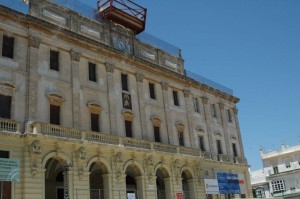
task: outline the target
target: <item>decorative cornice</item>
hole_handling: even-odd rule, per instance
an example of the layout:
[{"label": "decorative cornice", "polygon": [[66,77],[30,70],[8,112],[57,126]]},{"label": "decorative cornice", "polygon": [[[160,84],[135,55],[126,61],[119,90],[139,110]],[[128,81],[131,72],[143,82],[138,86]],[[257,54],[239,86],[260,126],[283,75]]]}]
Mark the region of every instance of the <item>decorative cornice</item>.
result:
[{"label": "decorative cornice", "polygon": [[29,36],[29,45],[30,47],[37,48],[38,49],[40,45],[40,38],[33,36]]},{"label": "decorative cornice", "polygon": [[108,62],[105,63],[106,70],[107,72],[112,73],[114,72],[115,64]]},{"label": "decorative cornice", "polygon": [[71,56],[71,60],[74,61],[79,62],[81,54],[81,53],[74,51],[76,50],[71,49],[70,54]]}]

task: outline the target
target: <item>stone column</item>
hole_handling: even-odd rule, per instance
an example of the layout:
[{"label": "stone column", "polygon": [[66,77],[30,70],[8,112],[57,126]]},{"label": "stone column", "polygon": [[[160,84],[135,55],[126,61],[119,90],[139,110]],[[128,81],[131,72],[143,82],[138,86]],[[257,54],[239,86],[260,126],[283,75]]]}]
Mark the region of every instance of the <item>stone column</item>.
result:
[{"label": "stone column", "polygon": [[173,137],[172,127],[170,113],[170,107],[168,95],[168,83],[166,82],[162,82],[163,98],[163,100],[165,115],[167,127],[168,140],[169,144],[174,144],[176,143]]},{"label": "stone column", "polygon": [[196,199],[198,198],[197,194],[197,190],[196,186],[197,180],[195,179],[190,179],[186,182],[188,182],[189,191],[190,195],[190,199]]},{"label": "stone column", "polygon": [[116,108],[116,97],[114,91],[115,91],[114,84],[114,71],[115,65],[111,63],[106,62],[105,64],[106,68],[107,78],[107,83],[108,101],[109,105],[110,129],[111,134],[113,134],[117,135],[117,127]]},{"label": "stone column", "polygon": [[102,175],[103,179],[104,189],[104,198],[113,198],[113,189],[112,191],[113,185],[112,179],[113,175],[111,174],[106,174]]},{"label": "stone column", "polygon": [[235,122],[237,131],[238,139],[240,147],[240,155],[243,157],[245,157],[244,152],[242,140],[240,128],[238,118],[238,110],[239,109],[235,108],[233,109]]},{"label": "stone column", "polygon": [[28,120],[31,121],[36,121],[37,119],[38,97],[37,99],[38,93],[38,62],[39,58],[38,53],[40,44],[40,40],[38,37],[30,36],[29,37],[29,55],[28,84],[28,100],[27,98],[28,104]]},{"label": "stone column", "polygon": [[141,127],[141,131],[142,139],[149,139],[149,137],[147,133],[147,126],[146,119],[145,104],[144,93],[143,84],[144,74],[140,73],[136,73],[137,89],[138,98],[140,115]]},{"label": "stone column", "polygon": [[71,70],[72,76],[71,74],[72,82],[72,107],[73,113],[72,111],[73,119],[73,127],[76,128],[80,129],[81,127],[81,122],[80,99],[80,90],[79,71],[79,66],[80,56],[81,54],[72,49],[70,52],[71,60]]},{"label": "stone column", "polygon": [[145,176],[139,176],[135,178],[136,180],[136,184],[138,192],[138,199],[146,199],[147,191],[146,192],[145,180]]},{"label": "stone column", "polygon": [[183,91],[184,93],[186,107],[186,111],[188,124],[189,137],[190,141],[190,146],[186,146],[194,148],[196,147],[195,143],[195,139],[193,127],[193,114],[194,110],[193,101],[190,97],[190,90],[185,90]]},{"label": "stone column", "polygon": [[164,178],[165,186],[166,199],[173,199],[175,196],[173,188],[173,179],[171,178]]},{"label": "stone column", "polygon": [[204,112],[206,125],[207,129],[207,133],[209,142],[209,151],[212,153],[214,153],[214,147],[212,137],[212,132],[213,134],[211,127],[212,120],[211,119],[210,108],[208,102],[208,98],[206,97],[202,97],[202,99],[204,106]]},{"label": "stone column", "polygon": [[225,145],[227,153],[224,154],[231,155],[230,152],[230,145],[231,147],[230,143],[228,130],[227,126],[228,127],[227,119],[225,110],[224,106],[225,107],[224,103],[220,102],[219,104],[221,115],[221,117],[223,129],[225,140]]}]

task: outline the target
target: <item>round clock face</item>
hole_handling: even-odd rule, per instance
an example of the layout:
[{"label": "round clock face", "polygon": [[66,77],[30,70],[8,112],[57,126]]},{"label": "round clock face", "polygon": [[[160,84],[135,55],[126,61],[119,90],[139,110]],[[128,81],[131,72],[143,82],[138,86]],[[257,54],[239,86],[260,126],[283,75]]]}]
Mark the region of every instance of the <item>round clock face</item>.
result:
[{"label": "round clock face", "polygon": [[126,47],[124,42],[120,40],[118,42],[118,47],[120,50],[124,50],[125,48]]}]

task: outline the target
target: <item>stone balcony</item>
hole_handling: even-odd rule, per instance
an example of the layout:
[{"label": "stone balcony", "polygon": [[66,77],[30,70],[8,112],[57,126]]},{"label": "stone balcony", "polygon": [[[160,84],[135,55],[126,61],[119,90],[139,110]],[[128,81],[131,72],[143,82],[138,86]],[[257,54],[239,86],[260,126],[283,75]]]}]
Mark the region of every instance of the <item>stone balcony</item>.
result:
[{"label": "stone balcony", "polygon": [[79,130],[77,129],[64,127],[47,123],[39,122],[27,122],[25,133],[21,133],[20,122],[8,119],[0,118],[0,134],[7,133],[15,133],[27,135],[38,135],[72,141],[88,142],[92,144],[101,144],[126,147],[129,150],[137,150],[154,151],[164,153],[181,155],[185,156],[198,157],[205,160],[210,161],[218,161],[226,163],[237,164],[247,164],[246,158],[242,157],[234,157],[227,155],[219,155],[204,151],[192,148],[173,145],[154,142],[138,139],[114,135],[95,132]]}]

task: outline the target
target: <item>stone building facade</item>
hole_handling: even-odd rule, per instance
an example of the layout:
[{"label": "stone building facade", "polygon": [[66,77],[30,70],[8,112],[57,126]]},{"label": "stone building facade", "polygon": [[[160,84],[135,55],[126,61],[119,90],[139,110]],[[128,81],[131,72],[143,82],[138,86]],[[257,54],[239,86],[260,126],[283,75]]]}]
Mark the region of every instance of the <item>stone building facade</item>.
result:
[{"label": "stone building facade", "polygon": [[[120,198],[133,197],[141,199],[165,198],[170,199],[181,193],[188,199],[206,198],[204,179],[216,178],[216,172],[236,173],[245,175],[247,191],[242,197],[252,197],[247,163],[245,158],[239,125],[236,104],[239,100],[231,94],[195,80],[185,75],[183,60],[180,53],[176,55],[137,40],[133,32],[112,22],[86,16],[68,7],[44,0],[30,0],[28,5],[16,0],[9,1],[4,0],[0,8],[0,158],[8,158],[20,161],[20,181],[15,183],[1,181],[1,193],[4,199],[12,198],[23,199],[43,199],[64,198],[64,194],[68,193],[70,199],[111,198]],[[218,198],[209,194],[208,198]]]},{"label": "stone building facade", "polygon": [[263,169],[258,170],[250,172],[251,178],[251,184],[256,197],[261,198],[282,197],[284,198],[295,199],[300,197],[300,171],[299,173],[300,165],[300,145],[290,146],[285,146],[283,143],[281,149],[272,151],[265,152],[262,148],[260,151],[263,165]]}]

